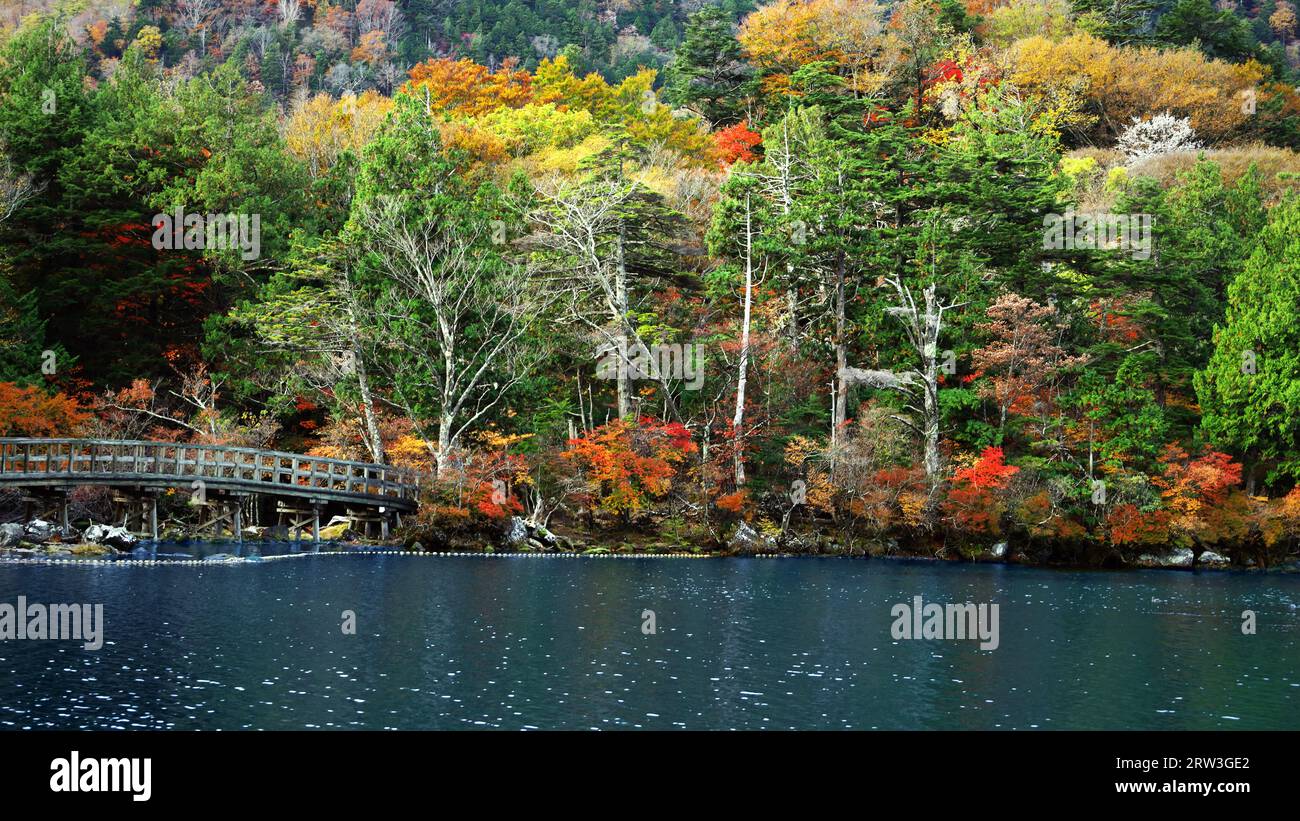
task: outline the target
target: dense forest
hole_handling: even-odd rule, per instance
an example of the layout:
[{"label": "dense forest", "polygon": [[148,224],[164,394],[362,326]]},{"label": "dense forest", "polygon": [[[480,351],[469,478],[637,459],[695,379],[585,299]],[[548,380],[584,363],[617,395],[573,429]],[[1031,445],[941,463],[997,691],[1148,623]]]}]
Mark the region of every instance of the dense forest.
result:
[{"label": "dense forest", "polygon": [[1291,3],[1193,0],[776,0],[769,2],[409,0],[16,0],[0,19],[0,436],[84,436],[237,444],[400,465],[427,473],[425,504],[409,531],[427,545],[494,532],[516,515],[594,540],[735,547],[738,529],[761,549],[977,556],[999,541],[1024,560],[1117,565],[1179,549],[1222,554],[1238,564],[1275,565],[1295,555],[1300,534],[1300,102],[1296,11]]}]

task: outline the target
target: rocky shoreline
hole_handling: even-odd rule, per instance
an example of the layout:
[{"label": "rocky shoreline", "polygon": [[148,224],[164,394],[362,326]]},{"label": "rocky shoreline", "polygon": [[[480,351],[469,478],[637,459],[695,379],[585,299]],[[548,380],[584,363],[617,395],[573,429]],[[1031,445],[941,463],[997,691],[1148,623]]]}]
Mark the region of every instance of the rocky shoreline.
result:
[{"label": "rocky shoreline", "polygon": [[[1097,565],[1050,561],[1036,561],[1020,551],[1009,551],[1006,541],[976,549],[937,555],[931,550],[890,541],[847,549],[834,543],[824,534],[789,534],[781,540],[758,532],[745,521],[737,524],[726,543],[711,549],[669,541],[603,539],[596,544],[582,537],[564,535],[515,515],[496,533],[472,531],[451,535],[426,529],[410,528],[385,541],[363,538],[345,517],[336,517],[320,530],[321,542],[442,554],[502,554],[651,556],[684,555],[703,557],[765,557],[844,556],[914,560],[1020,564],[1033,566],[1089,568]],[[82,530],[37,520],[24,524],[0,524],[0,556],[62,559],[125,557],[138,553],[148,543],[121,527],[92,523]],[[1229,558],[1211,551],[1196,552],[1182,546],[1164,554],[1145,553],[1124,564],[1105,569],[1256,569],[1251,564],[1234,566]],[[249,527],[244,530],[244,543],[275,542],[311,542],[310,534],[293,534],[280,527]],[[1268,569],[1283,572],[1300,572],[1300,562],[1293,560]],[[208,543],[235,544],[234,539],[203,540]],[[190,540],[171,538],[163,542],[183,544]]]}]

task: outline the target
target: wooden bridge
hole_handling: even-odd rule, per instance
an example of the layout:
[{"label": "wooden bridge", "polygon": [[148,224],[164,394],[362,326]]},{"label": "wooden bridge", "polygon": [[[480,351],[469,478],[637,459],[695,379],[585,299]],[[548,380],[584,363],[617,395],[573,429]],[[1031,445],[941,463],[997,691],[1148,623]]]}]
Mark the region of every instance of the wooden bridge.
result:
[{"label": "wooden bridge", "polygon": [[321,513],[330,507],[341,509],[368,534],[375,525],[386,538],[390,522],[417,509],[418,474],[392,466],[238,447],[161,442],[86,439],[0,438],[0,486],[22,490],[28,511],[55,511],[63,526],[69,525],[69,493],[76,487],[90,484],[114,488],[118,523],[156,541],[158,537],[158,496],[177,488],[188,492],[190,504],[203,508],[205,516],[196,533],[219,535],[226,529],[238,540],[242,539],[244,509],[259,513],[261,500],[274,501],[280,523],[300,536],[310,524],[313,539],[319,540]]}]

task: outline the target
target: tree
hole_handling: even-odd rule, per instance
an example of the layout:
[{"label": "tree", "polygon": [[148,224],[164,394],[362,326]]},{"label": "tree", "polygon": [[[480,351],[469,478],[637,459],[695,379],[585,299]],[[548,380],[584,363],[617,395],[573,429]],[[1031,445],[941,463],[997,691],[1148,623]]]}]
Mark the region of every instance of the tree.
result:
[{"label": "tree", "polygon": [[[673,242],[682,222],[681,216],[666,206],[662,197],[625,175],[625,157],[616,149],[595,160],[586,176],[575,181],[553,176],[538,183],[539,203],[528,213],[533,232],[527,242],[542,252],[540,264],[568,299],[568,317],[585,326],[602,341],[598,358],[615,356],[618,415],[623,419],[632,413],[633,356],[647,353],[650,347],[635,321],[646,289],[674,272]],[[657,357],[647,356],[651,377],[663,385],[665,402],[670,401],[669,374],[661,372]]]},{"label": "tree", "polygon": [[1300,200],[1293,197],[1274,207],[1265,226],[1254,239],[1254,251],[1229,287],[1226,319],[1213,330],[1214,351],[1206,368],[1196,376],[1195,386],[1202,410],[1201,426],[1210,442],[1241,455],[1245,466],[1248,492],[1253,494],[1258,481],[1273,486],[1288,478],[1300,478],[1300,255]]},{"label": "tree", "polygon": [[75,436],[90,417],[89,413],[74,400],[61,393],[50,395],[37,386],[22,386],[9,382],[0,382],[0,437],[44,437]]},{"label": "tree", "polygon": [[426,440],[440,476],[447,475],[464,435],[483,420],[529,372],[542,350],[522,346],[525,336],[542,315],[544,296],[526,277],[523,268],[505,254],[506,246],[494,240],[511,208],[495,185],[467,173],[463,155],[442,146],[434,116],[418,95],[398,95],[392,116],[365,151],[352,212],[341,242],[359,249],[358,276],[373,295],[375,328],[386,354],[380,361],[394,397]]},{"label": "tree", "polygon": [[1188,118],[1177,118],[1167,111],[1145,120],[1135,119],[1119,136],[1116,147],[1126,155],[1130,162],[1169,153],[1194,151],[1202,147],[1196,139]]},{"label": "tree", "polygon": [[1005,428],[1008,413],[1015,407],[1025,408],[1041,398],[1044,389],[1051,385],[1061,371],[1078,363],[1080,359],[1068,357],[1060,343],[1062,328],[1055,305],[1042,305],[1015,294],[1004,294],[985,310],[989,321],[978,326],[979,330],[989,335],[990,342],[972,353],[972,364],[976,371],[988,377],[987,387],[981,392],[994,401],[998,410],[999,432]]},{"label": "tree", "polygon": [[1161,16],[1155,30],[1155,39],[1163,43],[1182,46],[1197,44],[1208,57],[1237,62],[1259,56],[1259,48],[1247,22],[1230,10],[1216,10],[1209,0],[1177,0],[1171,9]]},{"label": "tree", "polygon": [[665,95],[673,104],[694,110],[715,127],[736,122],[742,115],[744,104],[744,91],[751,78],[752,69],[742,58],[740,45],[735,36],[735,26],[730,16],[719,6],[707,5],[689,17],[683,39],[665,73]]}]

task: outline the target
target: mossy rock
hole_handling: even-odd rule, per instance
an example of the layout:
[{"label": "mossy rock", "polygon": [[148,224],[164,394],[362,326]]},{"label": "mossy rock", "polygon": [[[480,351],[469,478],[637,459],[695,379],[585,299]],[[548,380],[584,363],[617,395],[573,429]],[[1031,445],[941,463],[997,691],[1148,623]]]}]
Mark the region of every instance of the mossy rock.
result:
[{"label": "mossy rock", "polygon": [[70,551],[72,555],[81,556],[98,556],[109,555],[114,552],[111,548],[103,545],[93,544],[78,544],[71,547]]},{"label": "mossy rock", "polygon": [[351,522],[341,522],[334,525],[325,527],[320,529],[320,536],[321,540],[332,541],[337,541],[342,539],[349,533],[351,526]]}]

